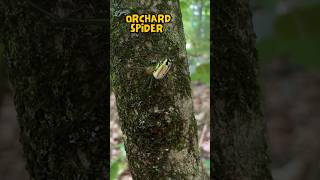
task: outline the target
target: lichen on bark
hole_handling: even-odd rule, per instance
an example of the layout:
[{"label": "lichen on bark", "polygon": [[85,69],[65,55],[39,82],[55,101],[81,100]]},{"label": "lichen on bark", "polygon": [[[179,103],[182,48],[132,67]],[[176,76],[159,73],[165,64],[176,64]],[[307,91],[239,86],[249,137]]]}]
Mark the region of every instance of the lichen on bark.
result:
[{"label": "lichen on bark", "polygon": [[[121,128],[124,134],[125,148],[127,152],[130,170],[134,179],[205,179],[205,175],[201,164],[198,147],[197,136],[197,127],[193,112],[188,64],[186,55],[185,42],[181,14],[178,0],[172,1],[138,1],[134,3],[131,1],[113,1],[111,15],[111,63],[113,78],[112,84],[115,93],[120,120]],[[165,32],[161,33],[130,33],[130,24],[125,23],[125,15],[133,13],[143,14],[148,13],[167,13],[173,16],[172,23],[165,25]],[[172,59],[173,67],[164,79],[157,80],[145,72],[145,68],[153,66],[166,58]]]}]

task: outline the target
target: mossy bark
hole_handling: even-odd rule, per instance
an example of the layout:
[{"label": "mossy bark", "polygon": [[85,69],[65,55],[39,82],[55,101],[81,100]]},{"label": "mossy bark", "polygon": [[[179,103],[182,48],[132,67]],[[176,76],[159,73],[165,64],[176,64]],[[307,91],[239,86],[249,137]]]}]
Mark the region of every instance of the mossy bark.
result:
[{"label": "mossy bark", "polygon": [[[107,36],[106,32],[107,22],[103,25],[82,19],[103,18],[107,17],[108,2],[94,2],[81,1],[73,2],[68,0],[58,1],[42,1],[38,0],[28,1],[2,1],[4,23],[1,28],[3,41],[5,45],[5,59],[8,69],[9,76],[14,92],[14,101],[17,112],[17,116],[20,127],[20,140],[23,146],[24,155],[26,160],[26,168],[30,175],[30,179],[66,179],[70,180],[77,179],[106,179],[109,166],[109,157],[107,150],[109,141],[107,125],[108,113],[108,71]],[[54,17],[47,13],[52,13]]]},{"label": "mossy bark", "polygon": [[[178,0],[168,1],[113,1],[111,15],[111,64],[113,76],[112,84],[116,97],[121,126],[124,136],[125,148],[128,156],[129,166],[134,180],[149,179],[201,179],[205,179],[199,154],[197,135],[197,125],[193,114],[193,110],[188,65],[186,54],[185,43],[181,14]],[[173,19],[171,23],[165,25],[165,32],[161,33],[130,33],[130,24],[125,23],[125,16],[132,13],[144,14],[147,13],[168,13],[172,15]],[[145,68],[154,66],[166,58],[172,59],[173,67],[164,79],[157,80],[151,75],[145,72]]]},{"label": "mossy bark", "polygon": [[255,48],[255,35],[253,29],[248,0],[233,1],[227,0],[218,0],[213,3],[211,33],[212,31],[213,81],[212,104],[213,108],[212,151],[212,171],[212,178],[216,180],[268,180],[272,179],[268,166],[270,161],[267,152],[267,146],[265,136],[265,131],[266,125],[262,117],[260,102],[260,92],[257,80],[258,63],[257,62],[257,52]]}]

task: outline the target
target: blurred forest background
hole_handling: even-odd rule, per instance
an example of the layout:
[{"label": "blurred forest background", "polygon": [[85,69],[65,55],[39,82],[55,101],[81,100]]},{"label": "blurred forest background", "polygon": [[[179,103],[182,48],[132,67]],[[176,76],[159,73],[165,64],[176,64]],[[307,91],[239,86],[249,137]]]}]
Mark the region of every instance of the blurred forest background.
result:
[{"label": "blurred forest background", "polygon": [[[259,79],[261,84],[263,109],[267,124],[269,147],[272,161],[271,168],[275,180],[320,180],[320,92],[320,22],[320,0],[250,0],[253,13],[254,28],[257,35],[257,48],[259,52],[260,68],[260,75]],[[199,135],[199,142],[201,150],[201,157],[205,166],[209,171],[210,163],[210,148],[209,144],[210,136],[210,69],[209,62],[210,0],[181,0],[181,4],[185,33],[187,42],[186,46],[190,62],[190,71],[192,79],[192,84],[195,114],[198,123]],[[12,100],[13,93],[10,89],[2,59],[0,59],[0,180],[27,180],[28,176],[25,170],[21,146],[19,142],[19,129],[16,118],[16,114]],[[130,180],[130,174],[127,168],[126,158],[119,127],[114,95],[111,94],[110,148],[112,162],[111,167],[111,180],[115,179]],[[0,43],[0,54],[2,54],[2,47]]]}]

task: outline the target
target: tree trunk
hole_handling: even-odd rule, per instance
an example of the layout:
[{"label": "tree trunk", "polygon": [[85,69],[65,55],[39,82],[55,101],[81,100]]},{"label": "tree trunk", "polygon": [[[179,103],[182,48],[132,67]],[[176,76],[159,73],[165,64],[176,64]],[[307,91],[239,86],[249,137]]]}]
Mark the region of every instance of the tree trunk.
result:
[{"label": "tree trunk", "polygon": [[262,117],[260,102],[260,92],[257,80],[257,53],[255,47],[255,33],[254,35],[248,0],[235,1],[217,0],[213,5],[212,16],[213,22],[211,31],[213,39],[213,116],[213,139],[212,137],[213,155],[213,179],[218,180],[267,180],[272,179],[268,166],[270,161],[267,152],[267,146],[265,136],[265,123]]},{"label": "tree trunk", "polygon": [[108,81],[107,67],[108,69],[106,38],[107,40],[106,27],[107,23],[105,19],[103,26],[98,18],[106,18],[109,3],[91,2],[84,1],[76,3],[69,0],[51,1],[42,1],[38,0],[28,1],[17,1],[7,0],[2,2],[4,5],[1,11],[5,12],[4,19],[4,26],[1,33],[5,46],[5,59],[8,66],[9,77],[14,91],[14,102],[16,107],[18,120],[20,127],[20,140],[22,144],[30,179],[106,179],[109,166],[109,157],[107,153],[108,137],[107,121],[108,115]]},{"label": "tree trunk", "polygon": [[[112,4],[111,39],[111,53],[113,80],[112,84],[115,92],[121,126],[124,136],[125,147],[128,157],[129,165],[132,175],[135,180],[147,179],[205,179],[199,154],[197,135],[197,125],[193,114],[193,110],[188,65],[185,46],[185,41],[179,3],[177,0],[173,1],[136,1],[135,3],[129,0],[121,2],[114,0]],[[152,11],[154,13],[170,13],[173,17],[172,23],[165,25],[165,29],[163,33],[130,33],[130,24],[125,23],[125,15],[135,13],[144,14]],[[172,59],[173,67],[164,79],[157,80],[145,72],[145,68],[155,65],[166,58]]]}]

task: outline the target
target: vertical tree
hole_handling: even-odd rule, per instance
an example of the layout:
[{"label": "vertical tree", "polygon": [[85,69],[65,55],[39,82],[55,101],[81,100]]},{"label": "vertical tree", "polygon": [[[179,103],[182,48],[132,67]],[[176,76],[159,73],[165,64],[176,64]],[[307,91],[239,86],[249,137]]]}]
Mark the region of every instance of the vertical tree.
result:
[{"label": "vertical tree", "polygon": [[2,19],[1,34],[5,47],[5,59],[14,93],[14,101],[20,126],[20,140],[22,144],[27,168],[31,179],[106,179],[109,159],[107,152],[108,138],[107,120],[108,98],[107,88],[109,83],[107,71],[108,65],[107,42],[107,21],[99,18],[106,18],[108,9],[108,2],[93,1],[81,1],[61,0],[57,1],[23,0],[2,0],[1,5]]},{"label": "vertical tree", "polygon": [[[113,76],[113,80],[112,84],[115,92],[121,127],[124,134],[125,147],[128,157],[129,165],[132,175],[135,180],[146,179],[205,179],[199,154],[197,138],[197,127],[193,112],[190,81],[181,14],[178,0],[168,1],[153,1],[149,0],[145,1],[118,1],[114,0],[112,3],[111,38],[111,64]],[[150,13],[164,13],[171,14],[173,17],[172,23],[165,25],[165,32],[161,33],[130,33],[130,24],[125,23],[125,15],[133,13],[143,14]],[[154,79],[152,75],[146,73],[147,67],[153,66],[166,58],[172,59],[173,67],[165,78],[158,80]]]},{"label": "vertical tree", "polygon": [[216,180],[242,179],[261,180],[267,180],[272,179],[268,166],[269,162],[265,137],[265,124],[261,113],[259,89],[257,81],[257,53],[255,47],[255,33],[254,35],[248,0],[233,1],[227,0],[218,0],[213,3],[212,25],[213,69],[213,94],[212,98],[213,106],[213,139],[212,137],[213,153],[213,172],[212,177]]}]

